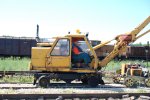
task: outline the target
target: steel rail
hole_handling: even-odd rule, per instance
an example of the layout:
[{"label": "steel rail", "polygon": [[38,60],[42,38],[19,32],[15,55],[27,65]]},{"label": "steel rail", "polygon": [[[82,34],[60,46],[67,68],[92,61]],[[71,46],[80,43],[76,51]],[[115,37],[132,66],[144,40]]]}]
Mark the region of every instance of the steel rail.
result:
[{"label": "steel rail", "polygon": [[[87,85],[83,85],[82,83],[73,83],[69,84],[63,83],[50,83],[49,87],[45,89],[54,88],[72,88],[70,89],[75,88],[91,88],[91,87]],[[10,87],[9,85],[7,86],[2,86],[2,84],[0,84],[0,89],[11,89],[9,88],[14,89],[32,89],[41,88],[37,86],[39,85],[27,86],[25,85],[27,84],[22,84],[22,86],[13,86],[13,85],[12,83]],[[99,85],[96,87],[92,89],[110,88],[119,88],[123,89],[127,87],[123,86],[115,86],[108,84],[104,85]],[[24,85],[26,86],[23,86]]]},{"label": "steel rail", "polygon": [[37,72],[42,72],[40,71],[0,71],[0,74],[4,74],[8,75],[11,74],[9,75],[14,74],[24,74],[28,73],[29,74],[33,74]]},{"label": "steel rail", "polygon": [[0,98],[1,100],[5,99],[18,100],[23,99],[27,100],[25,99],[30,100],[34,100],[41,99],[39,100],[52,99],[59,100],[72,99],[76,99],[74,98],[79,99],[109,99],[107,98],[120,99],[126,98],[130,99],[133,98],[131,99],[135,99],[139,98],[142,99],[147,98],[145,99],[150,99],[150,93],[90,93],[78,94],[72,93],[74,94],[0,94]]},{"label": "steel rail", "polygon": [[33,75],[35,73],[40,72],[42,71],[0,71],[0,78],[4,77],[6,75],[13,75],[11,76],[16,75]]},{"label": "steel rail", "polygon": [[[13,75],[11,76],[16,75],[32,75],[38,72],[43,72],[41,71],[0,71],[0,76],[3,77],[6,75]],[[103,75],[108,74],[112,75],[115,74],[114,72],[110,71],[108,72],[102,72]]]}]

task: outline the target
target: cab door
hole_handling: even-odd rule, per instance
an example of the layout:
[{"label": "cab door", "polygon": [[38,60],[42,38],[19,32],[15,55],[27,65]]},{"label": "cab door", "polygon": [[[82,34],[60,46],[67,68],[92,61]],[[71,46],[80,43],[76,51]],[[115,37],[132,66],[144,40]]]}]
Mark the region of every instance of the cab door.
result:
[{"label": "cab door", "polygon": [[68,38],[60,38],[62,39],[58,39],[56,42],[54,47],[52,47],[52,49],[49,54],[48,58],[47,56],[46,67],[48,69],[52,69],[50,68],[54,69],[69,68],[70,68],[71,64],[71,60],[70,49],[70,39]]}]

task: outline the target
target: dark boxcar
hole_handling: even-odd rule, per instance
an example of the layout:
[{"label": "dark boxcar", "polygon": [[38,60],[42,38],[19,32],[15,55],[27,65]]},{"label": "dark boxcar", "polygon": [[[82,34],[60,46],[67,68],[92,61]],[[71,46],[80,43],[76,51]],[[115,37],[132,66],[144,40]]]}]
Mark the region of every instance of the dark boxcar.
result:
[{"label": "dark boxcar", "polygon": [[96,50],[96,52],[97,56],[101,59],[105,57],[112,51],[114,46],[112,45],[106,45]]},{"label": "dark boxcar", "polygon": [[5,42],[5,54],[7,55],[11,55],[12,47],[12,39],[8,38],[10,39],[6,39]]},{"label": "dark boxcar", "polygon": [[0,55],[7,56],[31,56],[31,48],[36,46],[36,40],[32,38],[27,38],[11,37],[0,37]]},{"label": "dark boxcar", "polygon": [[150,46],[148,50],[148,56],[150,60]]},{"label": "dark boxcar", "polygon": [[19,55],[22,56],[31,56],[31,48],[35,46],[36,46],[36,42],[35,39],[21,39],[20,42],[20,46],[19,53],[20,51]]},{"label": "dark boxcar", "polygon": [[101,43],[101,41],[97,40],[90,40],[90,42],[93,47]]},{"label": "dark boxcar", "polygon": [[25,39],[21,39],[20,41],[20,45],[19,54],[21,56],[28,55],[29,57],[30,45],[30,41]]},{"label": "dark boxcar", "polygon": [[146,55],[145,50],[143,46],[139,46],[133,47],[135,46],[130,46],[127,51],[127,55],[129,58],[140,59],[145,59]]},{"label": "dark boxcar", "polygon": [[16,56],[18,56],[19,52],[19,40],[21,39],[12,39],[12,50],[11,55]]},{"label": "dark boxcar", "polygon": [[5,53],[5,38],[0,38],[0,55],[4,55]]},{"label": "dark boxcar", "polygon": [[0,39],[1,44],[0,42],[1,46],[0,47],[1,49],[1,55],[7,55],[8,56],[12,54],[12,42],[13,42],[12,38],[6,38],[4,37]]},{"label": "dark boxcar", "polygon": [[144,59],[146,56],[145,50],[144,47],[137,47],[139,48],[134,47],[134,52],[132,53],[136,52],[136,54],[132,54],[136,57],[135,55],[137,55],[138,58]]},{"label": "dark boxcar", "polygon": [[150,61],[150,47],[148,46],[146,46],[145,49],[146,59],[147,57]]}]

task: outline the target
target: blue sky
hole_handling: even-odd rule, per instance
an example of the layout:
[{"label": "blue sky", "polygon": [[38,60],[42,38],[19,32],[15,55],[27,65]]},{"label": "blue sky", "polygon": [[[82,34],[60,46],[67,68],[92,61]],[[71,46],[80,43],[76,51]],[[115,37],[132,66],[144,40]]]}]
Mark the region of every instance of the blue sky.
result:
[{"label": "blue sky", "polygon": [[[73,33],[78,29],[82,32],[89,32],[89,38],[92,39],[100,40],[104,41],[109,40],[113,38],[117,35],[125,33],[131,31],[149,16],[150,16],[150,0],[0,0],[0,36],[4,35],[15,36],[19,36],[34,37],[36,34],[36,25],[39,24],[40,28],[40,37],[48,37],[48,38],[56,36],[60,36],[65,35],[69,30],[72,34]],[[150,40],[150,33],[143,37],[138,41],[137,42],[141,41],[145,43],[149,40]],[[145,30],[150,29],[150,25],[148,25]]]}]

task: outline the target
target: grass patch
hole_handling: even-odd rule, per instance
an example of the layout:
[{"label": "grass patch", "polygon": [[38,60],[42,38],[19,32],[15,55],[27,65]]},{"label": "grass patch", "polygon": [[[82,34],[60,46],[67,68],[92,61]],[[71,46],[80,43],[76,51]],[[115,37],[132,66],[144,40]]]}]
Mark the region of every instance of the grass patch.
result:
[{"label": "grass patch", "polygon": [[28,71],[29,69],[28,65],[30,61],[30,58],[26,58],[14,57],[5,58],[1,57],[0,60],[0,71]]},{"label": "grass patch", "polygon": [[21,83],[33,83],[34,77],[32,76],[23,76],[19,75],[21,76],[12,76],[14,77],[10,76],[6,76],[1,79],[0,78],[0,82],[8,82]]},{"label": "grass patch", "polygon": [[[124,63],[133,63],[131,64],[137,63],[142,65],[146,67],[147,67],[147,62],[146,62],[142,60],[123,60],[121,61],[117,60],[113,60],[109,62],[106,67],[102,68],[105,69],[107,71],[115,71],[120,68],[122,67],[120,66]],[[148,68],[150,71],[150,60],[148,63]]]},{"label": "grass patch", "polygon": [[[29,69],[28,65],[31,59],[29,58],[12,57],[4,58],[3,58],[1,56],[0,61],[0,71],[28,71]],[[121,61],[117,60],[113,60],[109,62],[106,67],[102,68],[105,69],[107,71],[114,71],[120,68],[121,68],[121,64],[124,63],[140,63],[145,65],[143,66],[147,66],[147,62],[143,62],[143,60],[123,60]],[[150,71],[150,60],[148,63],[149,69]]]}]

